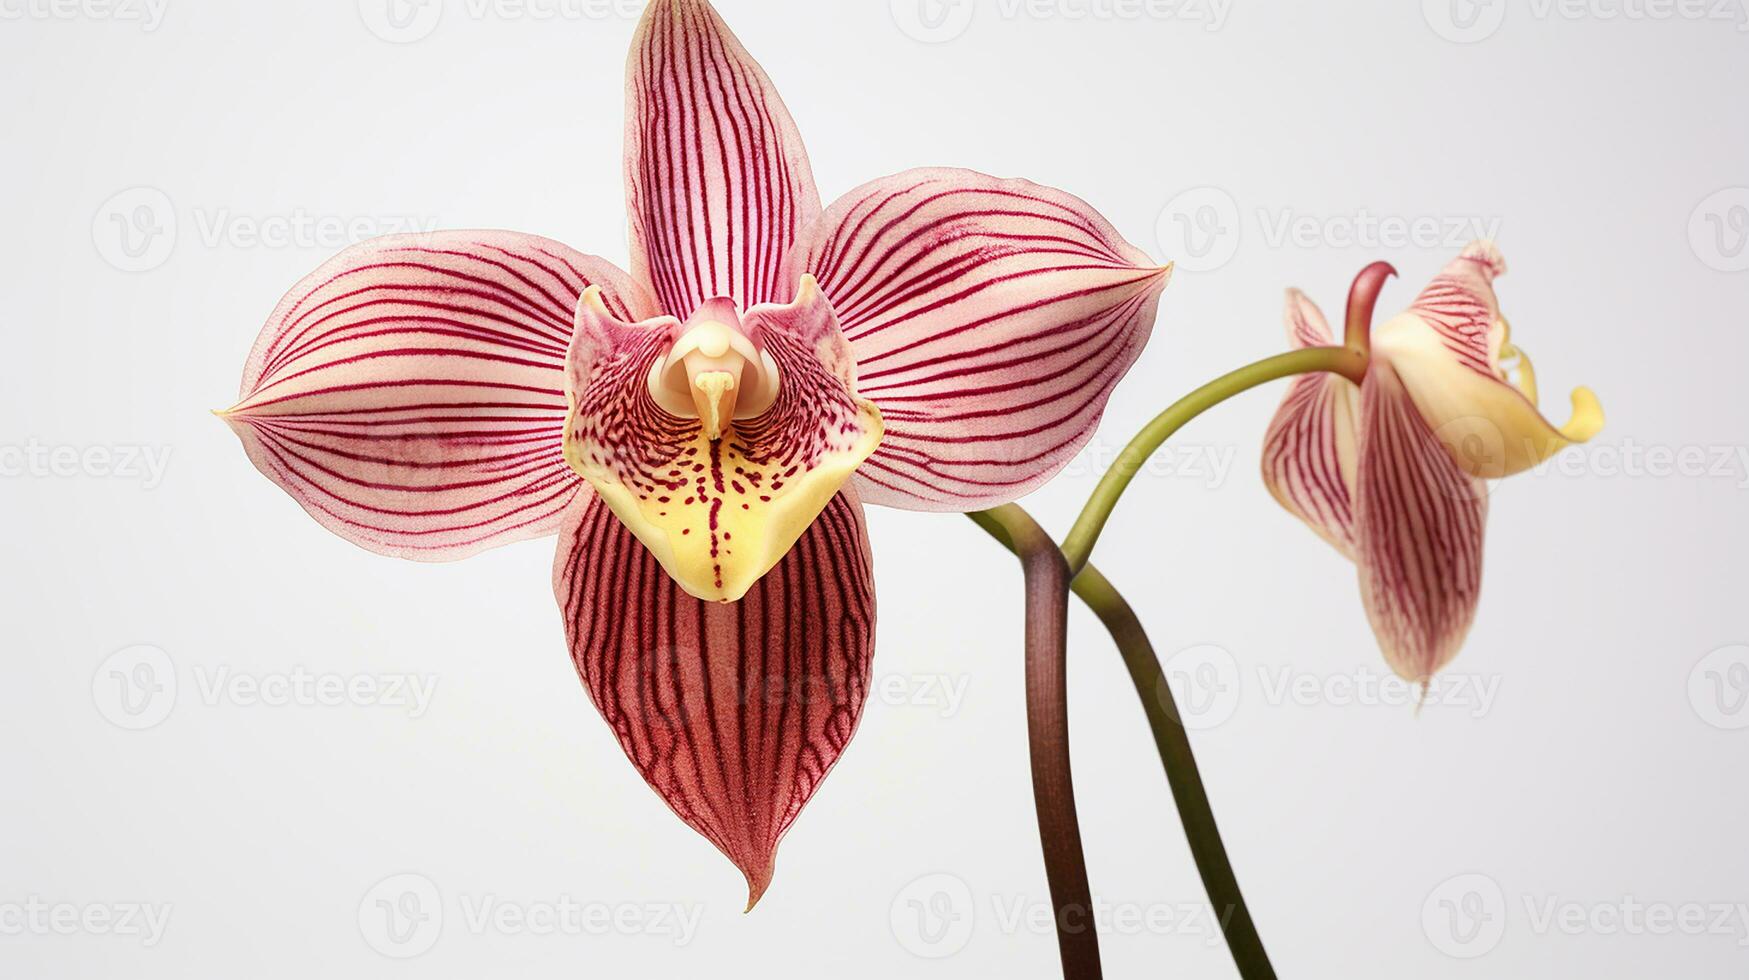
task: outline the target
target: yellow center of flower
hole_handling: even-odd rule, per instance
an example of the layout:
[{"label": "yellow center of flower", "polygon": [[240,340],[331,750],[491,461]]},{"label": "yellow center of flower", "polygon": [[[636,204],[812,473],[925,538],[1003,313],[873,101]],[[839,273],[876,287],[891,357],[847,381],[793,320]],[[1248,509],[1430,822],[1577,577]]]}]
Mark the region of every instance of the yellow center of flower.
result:
[{"label": "yellow center of flower", "polygon": [[[856,395],[850,354],[834,323],[829,333],[807,332],[807,316],[831,315],[816,287],[806,282],[796,304],[779,312],[760,311],[743,330],[740,314],[725,301],[708,303],[683,326],[673,327],[675,339],[644,368],[630,364],[618,375],[609,359],[579,395],[567,427],[566,458],[686,592],[705,601],[736,602],[784,557],[880,441],[884,431],[878,408]],[[648,389],[649,401],[625,398],[624,380]],[[585,296],[586,316],[606,316]]]}]

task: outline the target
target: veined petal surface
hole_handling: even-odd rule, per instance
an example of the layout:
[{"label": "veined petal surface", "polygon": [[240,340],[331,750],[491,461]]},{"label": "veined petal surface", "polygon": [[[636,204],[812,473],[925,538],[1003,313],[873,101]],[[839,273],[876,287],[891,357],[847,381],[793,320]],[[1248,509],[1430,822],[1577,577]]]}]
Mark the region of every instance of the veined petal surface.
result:
[{"label": "veined petal surface", "polygon": [[652,0],[638,29],[628,67],[626,173],[634,275],[650,284],[664,312],[684,320],[709,298],[727,296],[741,309],[788,299],[796,281],[781,276],[788,248],[800,230],[816,218],[821,207],[806,150],[790,114],[766,74],[705,0]]},{"label": "veined petal surface", "polygon": [[1473,243],[1433,281],[1408,312],[1377,328],[1374,349],[1393,364],[1427,421],[1467,474],[1485,479],[1499,479],[1530,469],[1566,447],[1592,439],[1603,427],[1603,410],[1595,395],[1585,387],[1572,392],[1573,418],[1562,427],[1547,420],[1526,393],[1506,379],[1501,370],[1502,349],[1508,332],[1492,283],[1507,270],[1505,260],[1491,242]]},{"label": "veined petal surface", "polygon": [[649,394],[650,369],[668,348],[679,322],[667,317],[635,326],[614,321],[609,311],[586,298],[580,309],[568,380],[575,407],[566,434],[566,458],[689,594],[706,601],[736,601],[778,562],[880,442],[883,430],[879,410],[856,394],[854,366],[830,305],[810,281],[793,304],[759,306],[745,314],[745,325],[777,367],[781,379],[775,402],[758,417],[738,421],[718,439],[710,439],[700,419],[670,415]]},{"label": "veined petal surface", "polygon": [[[1314,374],[1295,378],[1267,433],[1263,453],[1263,476],[1272,496],[1345,555],[1354,558],[1354,489],[1357,465],[1356,414],[1359,388],[1340,375]],[[1295,349],[1330,346],[1336,343],[1327,322],[1318,307],[1299,290],[1289,290],[1285,320],[1288,338]]]},{"label": "veined petal surface", "polygon": [[1403,381],[1389,363],[1375,360],[1362,389],[1359,432],[1355,540],[1363,602],[1386,660],[1398,675],[1411,682],[1426,683],[1456,656],[1472,624],[1479,599],[1488,500],[1485,484],[1461,470],[1417,409]]},{"label": "veined petal surface", "polygon": [[395,236],[369,241],[342,252],[293,288],[269,319],[248,361],[238,405],[224,414],[256,466],[328,529],[369,550],[391,556],[428,561],[453,560],[511,541],[553,533],[579,482],[563,461],[564,363],[577,299],[590,285],[600,287],[605,302],[629,318],[650,315],[652,301],[621,269],[546,239],[508,232],[484,231]]},{"label": "veined petal surface", "polygon": [[555,567],[555,587],[577,669],[592,699],[638,770],[674,812],[728,856],[745,873],[753,905],[770,885],[778,843],[850,741],[867,698],[875,621],[875,598],[870,555],[860,505],[850,490],[836,496],[779,564],[735,604],[703,602],[685,593],[606,505],[585,490],[568,514]]},{"label": "veined petal surface", "polygon": [[887,422],[887,438],[856,478],[868,502],[918,510],[971,511],[1007,503],[1039,487],[1064,466],[1089,441],[1115,385],[1133,364],[1150,334],[1169,273],[1128,243],[1090,205],[1068,194],[1021,180],[1003,180],[964,170],[916,170],[875,181],[839,199],[798,241],[790,259],[790,276],[812,273],[832,300],[857,360],[861,392],[879,406]]}]

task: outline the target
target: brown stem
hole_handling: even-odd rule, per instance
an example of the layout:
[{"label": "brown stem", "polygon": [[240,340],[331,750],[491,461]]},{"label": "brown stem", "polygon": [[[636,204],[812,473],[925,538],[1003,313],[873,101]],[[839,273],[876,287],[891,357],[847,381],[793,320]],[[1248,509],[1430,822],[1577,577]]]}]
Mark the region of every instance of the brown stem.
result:
[{"label": "brown stem", "polygon": [[1026,698],[1035,801],[1065,980],[1100,980],[1102,972],[1090,886],[1074,800],[1069,743],[1066,674],[1067,611],[1070,582],[1069,566],[1051,536],[1020,508],[1009,506],[971,517],[1009,542],[1022,561],[1026,587]]}]

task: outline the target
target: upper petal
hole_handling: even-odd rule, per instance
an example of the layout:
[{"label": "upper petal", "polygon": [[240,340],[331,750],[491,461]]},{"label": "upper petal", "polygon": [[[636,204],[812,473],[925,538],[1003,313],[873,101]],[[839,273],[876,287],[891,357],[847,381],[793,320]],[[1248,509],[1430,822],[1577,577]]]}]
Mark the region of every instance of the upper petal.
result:
[{"label": "upper petal", "polygon": [[564,463],[561,438],[566,409],[562,369],[577,299],[587,286],[599,286],[606,301],[629,316],[647,315],[651,300],[612,264],[535,236],[486,231],[396,236],[372,240],[344,251],[294,287],[267,321],[246,367],[239,403],[225,415],[257,467],[331,531],[377,553],[418,560],[451,560],[516,540],[552,533],[579,483]]},{"label": "upper petal", "polygon": [[778,843],[844,750],[858,723],[867,696],[875,623],[875,599],[870,558],[860,505],[849,490],[835,499],[780,564],[735,604],[706,603],[684,593],[605,505],[585,491],[569,512],[555,568],[555,585],[575,665],[591,697],[635,766],[676,813],[729,857],[747,876],[752,907],[771,881]]},{"label": "upper petal", "polygon": [[766,74],[705,0],[652,0],[639,27],[628,64],[626,171],[633,274],[650,284],[664,312],[685,319],[703,302],[718,295],[732,298],[740,308],[787,300],[795,281],[780,277],[786,253],[799,230],[817,217],[821,207],[806,151],[790,114]]},{"label": "upper petal", "polygon": [[[1305,375],[1294,380],[1266,435],[1263,456],[1263,476],[1274,498],[1344,554],[1353,559],[1353,493],[1357,468],[1355,417],[1358,388],[1340,375]],[[1285,317],[1289,339],[1296,349],[1331,345],[1335,341],[1321,312],[1300,290],[1289,290]]]},{"label": "upper petal", "polygon": [[1467,474],[1493,480],[1525,471],[1570,445],[1591,439],[1603,426],[1603,412],[1595,395],[1586,387],[1573,391],[1573,420],[1559,427],[1541,415],[1534,400],[1504,377],[1501,363],[1508,333],[1492,283],[1505,269],[1505,261],[1491,243],[1474,243],[1439,276],[1408,312],[1377,328],[1374,348],[1394,365],[1425,418]]},{"label": "upper petal", "polygon": [[1360,406],[1356,503],[1355,544],[1363,601],[1383,653],[1394,671],[1408,681],[1426,683],[1455,657],[1472,624],[1479,599],[1487,506],[1486,486],[1461,470],[1415,406],[1403,381],[1389,362],[1375,360],[1363,387]]},{"label": "upper petal", "polygon": [[568,382],[575,404],[566,435],[566,457],[689,594],[709,601],[735,601],[777,564],[883,438],[879,410],[856,394],[854,367],[830,305],[810,279],[793,305],[764,305],[748,312],[743,323],[776,367],[780,380],[774,403],[758,417],[737,420],[719,439],[710,438],[699,418],[682,418],[662,409],[648,389],[652,368],[668,349],[679,322],[667,317],[636,325],[619,322],[589,295],[581,305]]},{"label": "upper petal", "polygon": [[916,170],[875,181],[845,196],[800,237],[790,260],[790,273],[814,273],[836,307],[857,361],[862,393],[879,405],[888,425],[886,441],[858,474],[858,487],[869,502],[921,510],[972,511],[1010,502],[1045,483],[1089,441],[1113,389],[1139,355],[1151,331],[1168,272],[1128,243],[1088,204],[1070,195],[1021,180],[1003,180],[964,170]]}]

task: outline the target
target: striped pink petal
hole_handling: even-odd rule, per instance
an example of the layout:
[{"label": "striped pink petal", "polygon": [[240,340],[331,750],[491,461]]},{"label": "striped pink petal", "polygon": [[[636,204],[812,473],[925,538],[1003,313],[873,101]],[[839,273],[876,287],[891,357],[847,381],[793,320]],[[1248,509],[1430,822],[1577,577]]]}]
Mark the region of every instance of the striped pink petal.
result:
[{"label": "striped pink petal", "polygon": [[626,274],[608,263],[535,236],[489,231],[388,237],[371,241],[342,252],[293,288],[270,317],[246,366],[239,405],[225,414],[255,465],[326,527],[360,546],[385,555],[427,561],[458,559],[491,547],[554,532],[579,483],[562,458],[562,429],[566,413],[563,367],[578,297],[588,285],[601,286],[609,304],[630,318],[649,314],[652,302]]},{"label": "striped pink petal", "polygon": [[1490,379],[1496,379],[1499,356],[1505,332],[1498,299],[1493,286],[1494,280],[1506,272],[1506,260],[1492,241],[1473,242],[1435,278],[1416,300],[1410,311],[1435,332],[1451,356],[1468,368]]},{"label": "striped pink petal", "polygon": [[834,500],[779,565],[736,604],[707,603],[687,595],[605,505],[585,492],[568,513],[555,570],[555,585],[576,666],[588,692],[637,769],[677,815],[719,848],[746,874],[752,907],[771,883],[778,843],[839,757],[855,731],[867,696],[876,612],[871,563],[860,504],[849,490]]},{"label": "striped pink petal", "polygon": [[[1431,283],[1409,311],[1378,327],[1374,347],[1392,362],[1427,420],[1468,474],[1488,479],[1504,478],[1528,470],[1571,445],[1588,441],[1603,428],[1602,405],[1588,387],[1572,392],[1573,417],[1561,427],[1539,412],[1534,373],[1527,356],[1509,341],[1510,330],[1495,293],[1494,280],[1506,272],[1505,260],[1491,242],[1474,242]],[[1517,380],[1509,380],[1508,361],[1517,369]]]},{"label": "striped pink petal", "polygon": [[1355,536],[1363,601],[1385,657],[1397,674],[1410,681],[1426,683],[1455,657],[1474,619],[1480,592],[1487,500],[1484,484],[1462,471],[1416,407],[1400,376],[1389,362],[1375,359],[1363,388],[1360,411]]},{"label": "striped pink petal", "polygon": [[[1315,374],[1295,378],[1266,435],[1263,457],[1263,476],[1272,496],[1345,555],[1354,558],[1354,489],[1356,465],[1355,413],[1358,388],[1340,375]],[[1289,290],[1285,317],[1289,341],[1296,349],[1329,346],[1335,342],[1325,318],[1313,302],[1299,290]]]},{"label": "striped pink petal", "polygon": [[788,247],[799,231],[816,217],[821,209],[806,150],[786,107],[764,72],[705,0],[652,0],[638,29],[628,67],[626,167],[634,275],[651,284],[664,312],[685,319],[711,297],[731,297],[740,308],[788,299],[796,281],[780,277]]},{"label": "striped pink petal", "polygon": [[868,502],[919,510],[972,511],[1010,502],[1045,483],[1089,441],[1115,385],[1135,361],[1149,335],[1169,270],[1158,267],[1086,203],[1065,193],[1018,180],[1002,180],[960,169],[916,170],[872,182],[842,198],[801,236],[790,259],[790,274],[813,273],[830,296],[857,359],[860,391],[879,406],[887,423],[887,439],[858,474],[858,488]]}]

